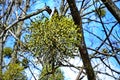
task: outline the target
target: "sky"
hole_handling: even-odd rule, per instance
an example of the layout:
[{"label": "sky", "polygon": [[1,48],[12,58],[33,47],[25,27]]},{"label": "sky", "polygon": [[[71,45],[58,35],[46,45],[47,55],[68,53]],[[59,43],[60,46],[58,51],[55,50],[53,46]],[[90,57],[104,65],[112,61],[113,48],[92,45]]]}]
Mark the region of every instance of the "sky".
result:
[{"label": "sky", "polygon": [[[61,70],[63,71],[65,78],[65,80],[75,80],[76,76],[77,78],[78,71],[77,70],[72,68],[62,67]],[[106,37],[102,31],[104,29],[99,28],[102,26],[97,26],[97,27],[94,25],[100,25],[93,22],[90,26],[89,24],[89,27],[90,31],[91,31],[95,34],[99,35],[101,38],[102,39]],[[100,43],[101,42],[94,37],[89,39],[88,37],[92,36],[93,35],[88,34],[90,33],[85,33],[86,36],[88,36],[84,39],[86,39],[86,42],[87,46],[91,46],[91,44],[93,48],[94,46],[94,48],[99,46],[96,46],[100,44]],[[81,60],[77,57],[73,58],[75,59],[70,59],[70,63],[71,63],[78,66],[81,65],[82,65],[82,64]],[[54,0],[42,0],[44,5],[44,2],[48,4],[46,5],[48,5],[52,8],[58,6],[55,2],[52,1]],[[110,77],[107,77],[103,75],[100,75],[98,76],[104,78],[104,80],[107,80],[105,79],[110,80],[115,80]],[[110,20],[108,19],[112,16],[111,15],[108,11],[106,15],[110,15],[109,16],[105,16],[105,19]],[[103,70],[102,68],[104,66],[102,65],[98,67],[100,68],[98,69]],[[119,70],[118,65],[117,67],[114,65],[112,66],[117,68],[117,70]],[[92,16],[92,19],[96,19],[96,17]],[[114,61],[112,58],[111,60],[112,64]],[[84,26],[88,28],[88,25],[84,25]],[[106,70],[107,72],[111,72],[107,69]],[[87,80],[86,77],[82,80]],[[36,8],[41,8],[38,6],[36,6]],[[94,41],[94,43],[91,43],[91,41]],[[95,60],[98,61],[100,60]],[[117,5],[119,5],[118,3]],[[113,18],[112,20],[114,20]]]},{"label": "sky", "polygon": [[[64,67],[61,67],[61,71],[62,70],[65,77],[65,80],[75,80],[76,76],[77,76],[78,72],[76,69]],[[57,7],[57,9],[59,5],[57,4],[52,0],[40,0],[40,2],[38,1],[34,6],[29,13],[31,13],[33,11],[41,8],[44,7],[44,3],[45,3],[51,7],[49,8],[52,8]],[[100,44],[100,41],[98,40],[90,34],[86,32],[85,35],[88,37],[85,37],[86,42],[87,46],[94,47],[92,48],[98,47],[96,46]],[[89,30],[98,35],[99,35],[102,39],[105,38],[104,33],[100,30],[103,30],[99,27],[101,26],[97,26],[96,28],[96,25],[100,25],[93,22],[92,25],[84,25],[84,27],[91,29]],[[74,59],[70,59],[70,63],[71,63],[77,66],[82,65],[82,63],[80,59],[81,58],[75,57]],[[6,43],[6,47],[7,46],[13,47],[13,44],[15,40],[13,38],[9,37],[8,39],[10,40]],[[35,76],[39,76],[39,73],[41,73],[37,70],[32,67],[34,66],[29,67],[32,69],[33,73],[35,73]],[[31,75],[31,74],[27,68],[25,71],[27,74],[27,76],[30,78],[27,80],[34,80],[34,78],[29,76]],[[110,77],[102,76],[104,75],[99,75],[99,77],[105,78],[102,80],[115,80]],[[119,68],[120,66],[118,65],[112,65],[112,67],[118,69],[116,70],[120,70]],[[111,15],[108,11],[107,14],[108,15],[110,16],[105,16],[105,19],[108,19],[108,21]],[[105,70],[101,68],[103,68],[103,65],[101,65],[100,67],[99,65],[99,70],[103,70]],[[96,63],[94,61],[94,64],[97,64],[97,62],[100,60],[96,60]],[[96,17],[92,16],[92,19],[96,19]],[[115,60],[111,59],[111,62],[114,63],[114,61]],[[87,80],[86,77],[82,80]],[[91,36],[94,38],[87,38]],[[91,41],[96,41],[93,43],[91,43]],[[110,72],[107,68],[106,71]],[[116,4],[119,6],[120,6],[120,4]],[[37,65],[41,67],[38,68],[40,68],[42,67],[39,65]],[[34,60],[33,57],[32,60]],[[119,26],[118,28],[120,28]],[[6,60],[7,62],[7,59]]]}]

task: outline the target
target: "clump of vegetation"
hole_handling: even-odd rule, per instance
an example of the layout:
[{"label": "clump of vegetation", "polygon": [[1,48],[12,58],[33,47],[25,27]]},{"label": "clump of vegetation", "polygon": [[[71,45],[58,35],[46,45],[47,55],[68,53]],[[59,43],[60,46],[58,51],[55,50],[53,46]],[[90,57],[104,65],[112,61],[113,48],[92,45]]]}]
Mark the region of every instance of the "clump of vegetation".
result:
[{"label": "clump of vegetation", "polygon": [[24,58],[22,61],[22,65],[25,69],[26,67],[27,69],[28,65],[29,62],[27,58]]},{"label": "clump of vegetation", "polygon": [[64,80],[64,77],[62,71],[59,69],[54,70],[56,71],[52,71],[52,67],[48,65],[45,65],[42,70],[41,75],[40,73],[40,78],[38,79],[43,80]]},{"label": "clump of vegetation", "polygon": [[6,47],[3,49],[3,53],[4,57],[6,57],[10,58],[12,53],[13,53],[13,52],[12,48],[8,47]]},{"label": "clump of vegetation", "polygon": [[58,15],[56,14],[50,19],[46,19],[38,21],[33,22],[31,27],[30,28],[31,33],[29,37],[27,38],[29,39],[28,46],[29,47],[31,51],[35,52],[35,55],[38,55],[43,57],[44,61],[49,62],[53,61],[56,62],[63,59],[67,57],[72,57],[73,54],[77,44],[80,44],[81,36],[80,32],[79,34],[78,32],[79,28],[74,24],[73,20],[65,17],[58,17]]},{"label": "clump of vegetation", "polygon": [[106,14],[106,10],[104,9],[98,9],[100,8],[96,9],[95,14],[98,16],[104,17]]},{"label": "clump of vegetation", "polygon": [[24,69],[25,68],[16,63],[12,63],[10,64],[9,65],[7,71],[4,72],[3,76],[3,80],[17,80],[15,79],[19,80],[17,79],[21,80],[25,80],[25,77],[22,72]]}]

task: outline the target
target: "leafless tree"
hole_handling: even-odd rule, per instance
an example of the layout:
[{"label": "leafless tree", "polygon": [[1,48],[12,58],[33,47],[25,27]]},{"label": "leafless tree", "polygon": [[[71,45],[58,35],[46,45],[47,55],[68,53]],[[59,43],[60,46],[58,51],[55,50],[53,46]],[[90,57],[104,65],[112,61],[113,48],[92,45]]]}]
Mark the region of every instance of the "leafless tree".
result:
[{"label": "leafless tree", "polygon": [[[77,32],[82,33],[82,41],[78,44],[80,56],[79,54],[75,55],[76,58],[76,56],[80,58],[80,59],[83,63],[83,65],[76,66],[65,59],[64,61],[66,64],[59,62],[59,66],[56,67],[56,68],[61,66],[66,67],[74,68],[78,70],[79,72],[77,78],[76,76],[76,80],[84,79],[84,78],[87,74],[88,80],[94,80],[99,79],[99,75],[103,74],[102,75],[111,77],[116,80],[120,78],[118,76],[120,73],[117,68],[113,65],[118,65],[117,67],[120,65],[120,37],[119,31],[120,31],[119,25],[120,21],[120,11],[118,7],[117,8],[116,3],[120,3],[120,1],[118,0],[113,1],[111,0],[60,0],[54,0],[55,4],[61,5],[60,6],[58,12],[59,16],[72,16],[73,19],[75,23],[81,30]],[[22,34],[26,29],[25,25],[25,21],[31,22],[35,19],[31,18],[32,17],[42,13],[45,15],[47,15],[42,12],[46,11],[50,15],[52,11],[50,7],[46,5],[42,8],[31,11],[31,10],[33,6],[39,0],[0,0],[0,51],[0,79],[2,79],[2,69],[4,68],[3,51],[5,44],[8,40],[7,38],[10,36],[14,37],[15,40],[13,49],[14,51],[12,55],[11,63],[16,63],[18,58],[18,55],[24,58],[25,58],[24,54],[22,53],[25,52],[30,51],[31,53],[33,52],[26,48],[25,43],[25,42],[21,40]],[[34,67],[38,69],[35,64],[35,63],[29,60],[29,61]],[[36,80],[36,78],[33,73],[29,66],[28,67],[35,80]],[[114,17],[105,14],[108,14],[109,11]],[[89,41],[92,45],[88,45],[88,39],[92,41]],[[38,62],[42,63],[38,56]],[[96,31],[100,31],[101,35],[99,33],[96,33]],[[110,60],[113,60],[117,63],[114,63]],[[101,17],[102,12],[102,9],[104,13]],[[103,70],[102,72],[101,67],[102,65]],[[90,36],[86,36],[86,34],[88,35]],[[41,1],[39,4],[42,3]],[[116,21],[114,18],[115,17]]]}]

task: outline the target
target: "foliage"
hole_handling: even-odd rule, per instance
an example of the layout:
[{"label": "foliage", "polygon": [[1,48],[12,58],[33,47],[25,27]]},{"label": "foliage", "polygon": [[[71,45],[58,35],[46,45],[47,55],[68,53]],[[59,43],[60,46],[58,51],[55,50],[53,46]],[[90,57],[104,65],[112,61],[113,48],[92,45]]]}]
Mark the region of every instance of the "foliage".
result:
[{"label": "foliage", "polygon": [[[51,73],[52,72],[52,67],[48,65],[46,65],[43,68],[40,76],[41,79],[40,80],[64,80],[64,77],[63,74],[60,69],[56,69],[55,72]],[[47,74],[47,75],[46,75]],[[42,77],[42,78],[41,77]]]},{"label": "foliage", "polygon": [[28,67],[28,63],[29,63],[28,59],[24,58],[22,61],[22,65],[25,69],[26,68]]},{"label": "foliage", "polygon": [[6,47],[3,49],[3,53],[4,57],[6,57],[10,58],[12,53],[13,53],[13,52],[12,48],[8,47]]},{"label": "foliage", "polygon": [[[55,65],[54,69],[55,68],[60,65],[62,66],[78,68],[78,69],[77,73],[83,65],[84,66],[83,68],[82,75],[78,75],[80,79],[84,79],[84,75],[86,79],[87,71],[91,73],[94,71],[87,70],[85,71],[86,67],[90,68],[88,64],[84,61],[80,59],[76,58],[77,57],[81,58],[80,54],[84,54],[82,55],[85,56],[84,52],[88,51],[90,59],[88,58],[84,60],[88,61],[86,60],[92,61],[92,65],[95,73],[96,73],[96,79],[106,79],[111,78],[109,79],[119,80],[119,76],[120,72],[119,73],[120,55],[120,28],[117,22],[116,21],[120,22],[120,18],[119,16],[120,12],[118,4],[119,4],[119,0],[109,0],[109,2],[104,2],[107,0],[81,0],[83,1],[77,0],[53,0],[56,2],[55,3],[48,0],[25,0],[27,1],[22,0],[1,0],[0,6],[1,8],[0,13],[0,80],[9,80],[6,76],[10,75],[10,69],[10,65],[6,65],[6,57],[11,62],[15,62],[18,66],[23,68],[25,69],[32,65],[36,68],[38,67],[39,62],[46,64],[46,62],[49,66],[46,69],[44,64],[44,67],[41,75],[53,70],[51,65]],[[70,18],[72,18],[72,14],[73,15],[77,13],[76,11],[78,7],[79,12],[78,12],[82,20],[77,22],[82,22],[80,27],[84,28],[83,29],[83,36],[84,38],[80,42],[84,42],[86,43],[85,47],[82,43],[82,46],[78,48],[84,48],[83,52],[82,53],[81,51],[79,55],[76,55],[75,59],[74,57],[75,63],[71,63],[71,59],[69,62],[68,57],[73,57],[73,54],[76,48],[76,51],[81,50],[76,47],[76,44],[80,44],[78,37],[82,35],[78,34],[77,36],[77,29],[75,25],[74,29],[75,27],[75,31],[73,34],[69,34],[71,29],[72,28],[74,23],[73,22]],[[50,7],[48,7],[52,4],[56,4],[53,6],[56,6],[60,14],[69,17],[69,19],[65,17],[58,17],[58,15],[54,16],[50,19],[46,19],[43,17],[48,16],[46,13],[47,12],[51,15],[51,11]],[[24,37],[27,33],[26,28],[31,25],[30,29],[31,33],[28,37],[28,45],[26,45],[26,40],[23,39]],[[18,72],[19,76],[17,76],[16,80],[26,80],[21,78],[24,76],[23,71]],[[33,55],[38,56],[37,57],[38,62],[36,64],[36,57],[32,64],[29,65],[29,62],[33,59]],[[39,16],[37,20],[31,24],[29,23],[37,16]],[[74,12],[70,12],[70,6],[74,7],[74,2],[77,6],[71,10]],[[33,8],[44,3],[48,3],[48,4],[44,6],[40,6],[36,8]],[[44,76],[44,80],[47,80],[46,77],[53,77],[52,75]],[[78,60],[84,64],[75,64]],[[30,49],[33,54],[34,55],[29,54],[29,53]],[[70,4],[71,5],[68,4],[68,1],[73,2]],[[61,61],[64,59],[68,59],[63,62]],[[77,20],[79,16],[75,15]],[[38,19],[42,19],[40,18],[44,18],[44,19],[38,21]],[[7,48],[4,46],[10,46],[13,48],[7,47]],[[30,58],[24,59],[22,58],[28,57]],[[11,78],[14,76],[11,76],[10,80],[14,80]],[[69,35],[73,35],[70,38]],[[49,6],[49,1],[51,3]],[[69,76],[64,76],[67,77],[71,77]],[[42,11],[46,11],[45,13]],[[14,66],[11,67],[12,68],[14,68]],[[3,76],[2,78],[1,76],[2,74]],[[33,76],[29,76],[29,78],[31,77]],[[53,80],[55,79],[50,78]],[[103,17],[106,16],[105,18]],[[7,38],[9,37],[10,39]]]},{"label": "foliage", "polygon": [[20,65],[15,63],[11,63],[8,68],[9,69],[5,71],[3,75],[3,80],[26,80],[26,78],[23,74],[22,72],[24,68],[20,66]]},{"label": "foliage", "polygon": [[108,50],[104,48],[104,50],[103,48],[101,52],[106,53],[106,55],[109,51]]},{"label": "foliage", "polygon": [[59,60],[61,60],[67,57],[72,57],[73,53],[76,48],[76,44],[79,44],[80,43],[81,33],[80,35],[77,31],[79,30],[72,20],[68,18],[64,17],[58,17],[58,16],[56,13],[50,20],[48,19],[37,21],[34,22],[30,28],[31,34],[29,37],[28,48],[29,46],[30,50],[35,52],[35,56],[36,55],[42,56],[45,60],[43,60],[47,62],[48,60],[50,61],[54,59],[55,58],[54,62],[58,63],[56,62]]},{"label": "foliage", "polygon": [[106,13],[105,9],[98,9],[100,8],[96,9],[95,14],[98,16],[104,17],[106,14]]}]

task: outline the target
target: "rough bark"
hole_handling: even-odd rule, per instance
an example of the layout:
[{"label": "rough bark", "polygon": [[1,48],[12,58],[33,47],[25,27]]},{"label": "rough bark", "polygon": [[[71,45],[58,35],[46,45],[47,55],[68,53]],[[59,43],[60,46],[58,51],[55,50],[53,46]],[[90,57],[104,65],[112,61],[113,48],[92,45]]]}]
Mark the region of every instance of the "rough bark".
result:
[{"label": "rough bark", "polygon": [[116,19],[120,24],[120,10],[115,4],[112,0],[101,0],[107,8]]},{"label": "rough bark", "polygon": [[79,47],[80,54],[82,59],[85,70],[88,78],[88,80],[96,80],[96,79],[93,68],[92,67],[89,57],[85,42],[84,37],[82,25],[82,21],[78,10],[75,3],[75,0],[67,0],[68,3],[71,11],[71,14],[75,23],[78,27],[79,29],[80,27],[80,31],[77,31],[82,34],[82,39],[80,43],[82,43],[78,45]]},{"label": "rough bark", "polygon": [[[1,35],[0,40],[0,80],[2,80],[2,69],[3,57],[3,35],[5,34]],[[0,21],[0,35],[2,33],[4,26],[2,21]],[[2,7],[3,7],[3,6],[2,5]]]},{"label": "rough bark", "polygon": [[3,41],[1,37],[0,40],[0,80],[2,79],[2,58],[3,46]]}]

